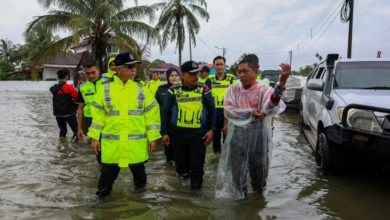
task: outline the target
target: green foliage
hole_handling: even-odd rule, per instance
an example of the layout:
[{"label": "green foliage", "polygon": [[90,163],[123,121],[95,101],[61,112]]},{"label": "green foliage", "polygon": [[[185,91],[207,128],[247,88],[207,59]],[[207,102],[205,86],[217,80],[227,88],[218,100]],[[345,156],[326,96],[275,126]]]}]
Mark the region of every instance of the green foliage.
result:
[{"label": "green foliage", "polygon": [[45,81],[57,81],[57,79],[55,78],[46,78]]},{"label": "green foliage", "polygon": [[41,55],[43,57],[52,57],[68,51],[72,47],[77,46],[82,41],[87,41],[92,47],[92,51],[94,58],[98,60],[100,66],[103,70],[104,63],[107,58],[107,54],[111,43],[122,51],[131,51],[137,59],[146,47],[142,48],[137,40],[146,40],[148,44],[153,39],[157,39],[158,33],[153,27],[143,22],[145,18],[151,21],[154,17],[154,10],[147,6],[138,6],[125,8],[126,0],[86,0],[82,1],[58,0],[38,0],[46,8],[50,8],[49,14],[35,17],[33,21],[29,23],[25,32],[27,36],[32,32],[40,28],[44,27],[50,32],[54,33],[57,31],[64,33],[69,33],[69,35],[63,38],[57,39],[44,50]]},{"label": "green foliage", "polygon": [[0,82],[2,80],[6,80],[7,77],[5,73],[1,72],[0,73]]},{"label": "green foliage", "polygon": [[312,65],[307,65],[303,68],[301,67],[297,73],[296,70],[293,74],[293,75],[297,75],[308,76],[314,69]]},{"label": "green foliage", "polygon": [[244,53],[238,58],[238,60],[233,63],[229,68],[229,71],[233,73],[235,73],[238,67],[238,63],[248,54]]},{"label": "green foliage", "polygon": [[0,60],[0,72],[5,73],[13,72],[14,71],[14,67],[13,65],[10,61],[3,59],[5,60]]},{"label": "green foliage", "polygon": [[21,62],[22,58],[20,51],[21,46],[19,44],[15,44],[11,41],[7,39],[0,39],[0,59],[5,60],[6,60],[11,63],[15,63],[18,64]]},{"label": "green foliage", "polygon": [[152,7],[158,10],[162,11],[158,22],[156,26],[158,30],[162,32],[161,41],[161,48],[163,49],[167,46],[168,42],[175,42],[179,52],[179,66],[182,62],[182,55],[183,47],[185,42],[186,34],[188,33],[190,41],[196,45],[196,35],[200,29],[200,25],[196,17],[196,15],[205,20],[208,21],[209,17],[207,10],[207,4],[205,0],[168,0],[162,2],[153,4]]}]

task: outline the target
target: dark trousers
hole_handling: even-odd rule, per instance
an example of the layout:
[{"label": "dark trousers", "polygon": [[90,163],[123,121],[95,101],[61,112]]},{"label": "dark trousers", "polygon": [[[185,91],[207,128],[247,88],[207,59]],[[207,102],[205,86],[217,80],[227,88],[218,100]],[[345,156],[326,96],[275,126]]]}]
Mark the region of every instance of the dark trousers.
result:
[{"label": "dark trousers", "polygon": [[[223,109],[217,109],[217,118],[216,127],[213,138],[213,149],[214,153],[220,153],[221,151],[221,140],[224,123],[224,118]],[[222,114],[221,112],[222,110]]]},{"label": "dark trousers", "polygon": [[[174,155],[173,147],[174,146],[170,145],[169,146],[163,145],[164,147],[164,151],[166,158],[167,161],[170,162],[168,161],[173,161],[175,160]],[[173,141],[173,137],[172,134],[168,134],[171,139],[171,143]]]},{"label": "dark trousers", "polygon": [[184,177],[189,175],[191,182],[191,189],[198,189],[202,187],[204,171],[203,169],[205,161],[206,146],[205,145],[201,135],[195,135],[190,136],[174,134],[172,143],[174,152],[176,168],[177,173],[181,176]]},{"label": "dark trousers", "polygon": [[90,127],[92,122],[92,118],[90,117],[85,117],[84,115],[82,126],[83,131],[85,135],[88,133],[89,127]]},{"label": "dark trousers", "polygon": [[67,124],[68,124],[73,132],[73,136],[77,136],[77,121],[76,114],[71,115],[66,117],[56,117],[56,119],[58,126],[60,130],[60,132],[59,136],[62,137],[66,137],[67,131]]},{"label": "dark trousers", "polygon": [[[108,196],[112,189],[112,187],[120,171],[120,167],[116,165],[111,165],[101,164],[100,167],[100,177],[98,183],[98,190],[96,193],[97,196],[101,198]],[[145,167],[144,164],[138,164],[136,165],[130,165],[129,167],[132,173],[133,177],[134,184],[136,188],[142,188],[146,185],[147,179],[145,171]]]},{"label": "dark trousers", "polygon": [[269,165],[268,156],[268,146],[264,144],[263,140],[261,135],[255,135],[256,132],[261,134],[262,130],[258,127],[250,125],[248,128],[243,128],[235,127],[234,130],[230,148],[231,150],[230,154],[232,165],[233,186],[237,191],[246,193],[247,189],[247,177],[248,171],[251,181],[252,188],[256,191],[261,191],[265,187],[268,174]]}]

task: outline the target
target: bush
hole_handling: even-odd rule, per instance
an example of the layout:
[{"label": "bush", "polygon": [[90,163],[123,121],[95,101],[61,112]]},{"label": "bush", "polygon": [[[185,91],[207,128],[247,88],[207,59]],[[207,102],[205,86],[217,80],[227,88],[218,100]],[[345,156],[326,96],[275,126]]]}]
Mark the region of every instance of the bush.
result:
[{"label": "bush", "polygon": [[57,81],[57,79],[55,78],[46,78],[45,81]]},{"label": "bush", "polygon": [[1,72],[0,73],[0,80],[6,80],[7,77],[5,73]]},{"label": "bush", "polygon": [[5,73],[13,72],[14,71],[14,67],[12,63],[6,60],[0,60],[0,72]]}]

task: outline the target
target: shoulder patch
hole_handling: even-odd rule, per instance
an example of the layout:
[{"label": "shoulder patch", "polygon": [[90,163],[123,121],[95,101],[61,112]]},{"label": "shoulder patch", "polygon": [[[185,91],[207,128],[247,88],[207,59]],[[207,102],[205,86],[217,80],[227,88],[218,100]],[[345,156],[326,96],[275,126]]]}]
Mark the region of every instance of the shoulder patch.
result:
[{"label": "shoulder patch", "polygon": [[206,92],[210,91],[210,89],[208,85],[205,85],[203,91],[203,92],[207,93]]}]

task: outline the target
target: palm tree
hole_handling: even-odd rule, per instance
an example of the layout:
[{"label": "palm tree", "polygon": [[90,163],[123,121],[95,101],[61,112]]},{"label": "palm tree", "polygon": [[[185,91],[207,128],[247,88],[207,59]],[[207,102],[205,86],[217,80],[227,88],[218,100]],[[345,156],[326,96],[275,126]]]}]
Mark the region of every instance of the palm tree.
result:
[{"label": "palm tree", "polygon": [[25,36],[25,40],[26,44],[23,47],[24,52],[25,50],[25,55],[27,59],[27,62],[32,64],[34,65],[41,64],[47,57],[42,56],[42,51],[44,51],[48,48],[50,48],[53,43],[54,43],[61,38],[58,36],[53,36],[53,33],[47,28],[43,26],[38,26],[33,30],[35,31],[31,31]]},{"label": "palm tree", "polygon": [[42,55],[48,57],[68,50],[73,46],[77,46],[81,41],[86,40],[92,47],[92,53],[94,57],[99,63],[100,68],[103,68],[103,64],[107,57],[107,50],[110,42],[115,46],[121,50],[126,50],[131,52],[140,47],[137,40],[157,39],[158,32],[151,26],[139,20],[146,18],[152,21],[154,17],[154,11],[151,7],[145,6],[138,6],[127,8],[124,7],[125,0],[38,0],[44,7],[50,10],[47,15],[37,16],[28,26],[25,32],[27,35],[35,29],[42,27],[46,27],[50,32],[61,31],[64,33],[69,33],[69,35],[57,40],[48,48],[44,51]]},{"label": "palm tree", "polygon": [[11,41],[7,39],[0,39],[0,59],[6,60],[12,63],[13,62],[15,57],[17,56],[19,45],[16,45]]},{"label": "palm tree", "polygon": [[152,7],[158,10],[161,10],[161,14],[156,28],[160,31],[162,31],[161,42],[162,49],[166,47],[169,41],[171,42],[176,41],[176,45],[179,51],[179,66],[182,62],[182,52],[185,39],[186,27],[189,34],[189,40],[196,44],[196,35],[200,29],[200,25],[195,15],[201,16],[199,17],[208,21],[209,17],[207,10],[207,5],[205,0],[165,0],[165,1],[158,3],[153,4]]}]

